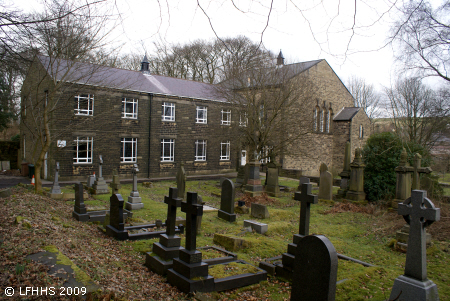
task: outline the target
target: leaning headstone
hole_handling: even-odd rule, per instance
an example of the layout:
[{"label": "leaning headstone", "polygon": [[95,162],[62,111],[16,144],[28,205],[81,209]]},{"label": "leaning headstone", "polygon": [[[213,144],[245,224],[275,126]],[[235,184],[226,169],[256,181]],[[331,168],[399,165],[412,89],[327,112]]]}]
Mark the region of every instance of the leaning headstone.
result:
[{"label": "leaning headstone", "polygon": [[186,178],[187,180],[186,173],[184,167],[184,162],[181,162],[177,171],[176,178],[177,185],[178,195],[179,198],[184,199],[185,195]]},{"label": "leaning headstone", "polygon": [[53,185],[50,192],[50,197],[54,198],[58,198],[62,196],[61,188],[60,188],[58,180],[59,168],[59,162],[56,162],[55,174],[54,179]]},{"label": "leaning headstone", "polygon": [[274,163],[275,167],[271,167],[271,165],[268,165],[267,174],[266,179],[267,183],[265,187],[265,190],[268,195],[274,197],[278,197],[280,192],[279,181],[278,176],[279,170],[278,168]]},{"label": "leaning headstone", "polygon": [[349,189],[346,194],[346,198],[351,200],[357,202],[365,201],[364,184],[364,169],[365,165],[362,158],[362,152],[360,148],[355,149],[355,156],[354,160],[350,165],[351,169],[350,182]]},{"label": "leaning headstone", "polygon": [[173,264],[173,259],[179,257],[179,252],[182,248],[180,244],[181,240],[179,236],[177,236],[175,230],[177,221],[176,218],[176,211],[181,205],[181,199],[177,197],[178,193],[176,188],[169,188],[169,196],[164,197],[164,203],[168,204],[166,226],[166,233],[160,235],[159,243],[154,243],[152,249],[154,256],[150,252],[146,254],[146,261],[145,265],[153,271],[161,275],[166,275],[168,269],[172,268]]},{"label": "leaning headstone", "polygon": [[345,147],[344,158],[344,162],[343,171],[338,175],[341,177],[340,188],[338,191],[337,196],[339,198],[343,198],[345,197],[348,190],[351,171],[350,165],[351,161],[351,145],[350,141],[347,141]]},{"label": "leaning headstone", "polygon": [[126,205],[126,209],[131,210],[143,209],[144,205],[142,202],[142,198],[139,195],[139,193],[137,189],[137,174],[139,171],[137,164],[134,164],[132,171],[133,177],[133,187],[127,202]]},{"label": "leaning headstone", "polygon": [[84,205],[83,191],[84,193],[83,185],[80,183],[76,183],[75,186],[75,202],[74,209],[71,215],[79,221],[88,221],[89,219],[89,215],[87,214],[87,210],[85,204]]},{"label": "leaning headstone", "polygon": [[256,196],[261,194],[263,190],[261,183],[259,168],[260,168],[260,163],[256,158],[256,153],[254,156],[254,160],[248,163],[247,172],[248,172],[248,176],[245,187],[245,192],[249,194],[252,197]]},{"label": "leaning headstone", "polygon": [[395,167],[395,171],[397,175],[396,190],[396,195],[394,199],[391,204],[393,208],[398,208],[398,203],[402,202],[411,196],[411,175],[414,170],[409,164],[407,160],[407,153],[405,148],[403,148],[400,158],[399,166]]},{"label": "leaning headstone", "polygon": [[102,168],[103,162],[102,155],[100,155],[99,158],[99,175],[92,186],[92,192],[97,195],[100,194],[108,194],[109,192],[109,190],[105,180],[104,179],[102,175]]},{"label": "leaning headstone", "polygon": [[112,194],[117,194],[119,193],[119,189],[121,189],[121,185],[119,176],[116,169],[114,169],[113,172],[113,179],[110,185],[112,189]]},{"label": "leaning headstone", "polygon": [[426,245],[426,235],[425,228],[434,222],[440,220],[440,209],[435,207],[433,203],[426,197],[426,191],[413,190],[411,197],[398,205],[398,214],[403,216],[405,220],[410,226],[408,245],[406,256],[405,270],[404,274],[396,278],[390,295],[390,300],[409,301],[413,301],[417,300],[430,301],[439,300],[437,285],[427,278]]},{"label": "leaning headstone", "polygon": [[124,201],[120,194],[115,194],[110,197],[110,222],[108,226],[107,224],[106,231],[106,235],[117,238],[119,240],[123,240],[128,238],[128,233],[125,229],[124,219],[123,214],[123,209]]},{"label": "leaning headstone", "polygon": [[337,252],[330,240],[322,235],[310,235],[302,238],[299,242],[296,250],[292,283],[291,300],[296,301],[314,301],[318,300],[331,301],[335,300],[338,262]]},{"label": "leaning headstone", "polygon": [[319,192],[318,197],[319,199],[328,200],[332,200],[332,189],[333,179],[332,175],[328,170],[328,166],[324,163],[322,163],[320,167],[320,177]]},{"label": "leaning headstone", "polygon": [[170,284],[176,286],[182,291],[186,293],[197,291],[211,291],[214,287],[214,278],[208,274],[208,264],[202,261],[202,253],[196,249],[197,217],[203,215],[203,207],[197,203],[197,193],[192,192],[188,192],[186,197],[187,201],[181,203],[181,210],[186,213],[186,240],[184,249],[179,250],[179,258],[173,258],[173,268],[167,271],[167,279]]},{"label": "leaning headstone", "polygon": [[235,193],[235,189],[234,184],[230,179],[224,179],[222,183],[221,200],[221,204],[220,209],[218,212],[218,217],[223,219],[229,222],[234,222],[236,219],[236,214],[234,214]]},{"label": "leaning headstone", "polygon": [[251,205],[251,216],[262,219],[269,218],[269,213],[267,207],[267,206],[259,204],[253,203]]}]

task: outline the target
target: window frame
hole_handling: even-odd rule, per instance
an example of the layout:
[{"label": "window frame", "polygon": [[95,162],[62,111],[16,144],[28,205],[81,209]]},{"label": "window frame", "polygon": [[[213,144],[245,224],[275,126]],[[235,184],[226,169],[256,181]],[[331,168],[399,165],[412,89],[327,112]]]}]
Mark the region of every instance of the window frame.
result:
[{"label": "window frame", "polygon": [[[76,164],[92,164],[93,162],[93,137],[85,136],[77,136],[73,143],[75,143],[74,147],[75,155],[74,153],[73,163]],[[79,156],[81,143],[86,143],[86,157],[81,157]]]},{"label": "window frame", "polygon": [[[225,141],[227,142],[221,142],[220,160],[221,161],[225,161],[230,160],[230,141]],[[224,145],[225,147],[225,155],[223,155],[224,151]]]},{"label": "window frame", "polygon": [[[175,121],[175,103],[171,102],[163,102],[162,105],[162,121]],[[172,109],[170,115],[166,115],[166,107]]]},{"label": "window frame", "polygon": [[[122,100],[122,118],[133,119],[137,119],[138,117],[138,99],[132,98],[123,97]],[[127,105],[131,105],[132,109],[132,113],[128,113],[127,110]],[[132,116],[127,116],[130,115]]]},{"label": "window frame", "polygon": [[[221,113],[221,117],[222,115],[221,121],[221,125],[227,125],[227,126],[231,125],[231,109],[227,110],[223,110],[222,108]],[[225,116],[226,118],[223,117]]]},{"label": "window frame", "polygon": [[[164,138],[162,139],[161,140],[161,162],[174,162],[174,153],[175,139],[169,138]],[[169,150],[169,156],[164,156],[165,146],[167,144],[168,144]]]},{"label": "window frame", "polygon": [[[195,143],[195,161],[206,161],[207,142],[207,140],[196,140]],[[201,150],[201,152],[198,151]]]},{"label": "window frame", "polygon": [[[207,106],[196,106],[196,123],[201,124],[207,124]],[[199,116],[199,112],[200,112],[203,111],[204,115],[204,117],[200,118]]]},{"label": "window frame", "polygon": [[[82,116],[93,116],[94,110],[94,94],[79,94],[73,97],[76,103],[76,108],[74,108],[75,115]],[[85,108],[80,108],[80,100],[81,100],[86,98],[87,102],[87,109]]]},{"label": "window frame", "polygon": [[[136,163],[137,161],[137,138],[131,138],[123,137],[125,138],[121,138],[121,155],[120,159],[121,159],[120,163]],[[131,144],[131,157],[127,156],[125,156],[125,154],[127,150],[127,144]]]},{"label": "window frame", "polygon": [[364,128],[362,124],[360,124],[359,129],[359,139],[363,139],[364,137]]},{"label": "window frame", "polygon": [[[247,127],[248,121],[248,116],[247,112],[243,112],[244,116],[243,117],[241,113],[239,116],[239,126],[242,127]],[[244,121],[242,120],[243,118],[244,120]]]}]

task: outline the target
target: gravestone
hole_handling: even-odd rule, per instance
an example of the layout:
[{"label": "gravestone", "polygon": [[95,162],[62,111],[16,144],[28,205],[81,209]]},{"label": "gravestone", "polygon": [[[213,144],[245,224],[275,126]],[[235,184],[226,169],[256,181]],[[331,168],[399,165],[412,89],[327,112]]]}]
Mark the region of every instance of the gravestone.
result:
[{"label": "gravestone", "polygon": [[269,218],[269,213],[267,207],[267,206],[259,204],[253,203],[251,205],[251,216],[262,219]]},{"label": "gravestone", "polygon": [[225,179],[222,183],[221,200],[221,204],[220,209],[218,212],[218,217],[223,219],[229,222],[234,222],[236,219],[236,214],[234,214],[235,193],[235,189],[234,184],[230,179]]},{"label": "gravestone", "polygon": [[247,176],[245,188],[245,192],[249,194],[252,197],[259,195],[262,193],[263,189],[261,182],[259,168],[260,170],[260,163],[256,158],[256,154],[254,154],[254,160],[248,163],[247,170]]},{"label": "gravestone", "polygon": [[335,300],[338,263],[338,259],[336,250],[331,242],[324,235],[310,235],[302,238],[299,242],[296,250],[292,283],[291,300],[296,301],[309,301],[324,300],[331,301]]},{"label": "gravestone", "polygon": [[139,195],[139,193],[137,189],[137,174],[139,171],[137,164],[134,164],[133,167],[132,171],[133,177],[133,187],[127,202],[126,205],[126,209],[131,210],[135,210],[142,209],[144,206],[143,202],[142,204],[142,199]]},{"label": "gravestone", "polygon": [[59,166],[59,162],[56,162],[55,174],[54,179],[53,185],[50,192],[50,197],[54,198],[61,197],[62,194],[61,189],[58,182],[58,176],[60,167]]},{"label": "gravestone", "polygon": [[197,217],[203,215],[203,207],[197,203],[197,193],[191,192],[187,192],[187,202],[181,202],[181,210],[186,213],[186,240],[184,249],[179,250],[179,258],[173,258],[173,268],[167,271],[167,279],[170,284],[176,286],[182,291],[187,293],[197,291],[210,291],[214,289],[214,278],[208,275],[208,264],[202,261],[202,253],[196,249]]},{"label": "gravestone", "polygon": [[397,175],[396,190],[396,195],[394,199],[391,204],[393,208],[398,208],[398,203],[402,202],[411,196],[411,175],[414,171],[413,167],[411,167],[407,161],[407,153],[405,148],[403,148],[400,158],[399,166],[395,167],[395,171]]},{"label": "gravestone", "polygon": [[421,189],[420,184],[420,176],[422,173],[425,174],[430,174],[433,170],[429,167],[421,167],[421,160],[422,156],[418,153],[417,152],[414,156],[413,174],[412,189],[413,190],[417,190]]},{"label": "gravestone", "polygon": [[332,200],[332,189],[333,179],[332,175],[328,170],[328,166],[324,163],[322,163],[320,167],[320,178],[319,191],[318,198],[321,199],[328,200]]},{"label": "gravestone", "polygon": [[103,162],[102,155],[99,155],[99,175],[92,186],[92,192],[97,195],[100,194],[105,194],[109,193],[109,190],[105,180],[104,179],[102,175],[102,168]]},{"label": "gravestone", "polygon": [[72,215],[75,218],[79,221],[87,221],[89,220],[89,216],[87,213],[86,207],[84,203],[83,192],[84,194],[83,185],[80,183],[76,183],[75,186],[75,202],[74,209]]},{"label": "gravestone", "polygon": [[110,224],[106,228],[106,234],[109,236],[114,237],[120,240],[123,240],[129,237],[126,229],[125,228],[123,213],[123,209],[124,201],[120,194],[115,194],[110,197]]},{"label": "gravestone", "polygon": [[302,176],[301,178],[300,176],[299,183],[299,187],[298,185],[297,191],[301,191],[302,189],[302,184],[305,183],[310,183],[310,179],[308,177]]},{"label": "gravestone", "polygon": [[181,162],[177,171],[176,178],[177,185],[178,195],[179,198],[184,199],[185,195],[185,189],[187,176],[184,168],[184,162]]},{"label": "gravestone", "polygon": [[349,185],[349,181],[351,173],[350,162],[351,164],[351,145],[350,141],[347,141],[345,147],[344,158],[344,162],[343,171],[338,175],[341,177],[340,188],[338,191],[337,196],[339,198],[343,198],[345,197],[348,190]]},{"label": "gravestone", "polygon": [[146,254],[146,261],[145,265],[153,271],[161,275],[166,275],[168,269],[172,268],[173,264],[173,259],[179,257],[179,252],[182,248],[180,244],[181,238],[177,236],[175,231],[176,225],[176,214],[177,210],[181,205],[181,198],[176,197],[178,196],[177,188],[169,188],[169,196],[164,197],[164,203],[168,204],[166,226],[166,233],[160,235],[159,242],[153,244],[152,250],[155,255],[152,256],[150,252]]},{"label": "gravestone", "polygon": [[362,152],[360,148],[355,149],[355,156],[354,161],[350,164],[351,170],[349,189],[346,194],[346,198],[353,201],[358,202],[365,201],[364,184],[364,169],[365,165],[362,158]]},{"label": "gravestone", "polygon": [[112,194],[117,194],[119,193],[119,189],[121,189],[121,185],[119,176],[116,169],[114,169],[113,172],[113,179],[111,183],[110,182],[110,186],[112,189]]},{"label": "gravestone", "polygon": [[440,209],[435,207],[433,203],[426,197],[426,192],[419,190],[413,190],[410,198],[409,198],[402,203],[398,204],[398,214],[403,216],[405,220],[410,226],[404,275],[397,277],[394,282],[390,297],[391,300],[408,301],[422,300],[430,301],[439,300],[437,286],[430,280],[427,277],[426,246],[426,235],[425,228],[434,222],[440,220]]},{"label": "gravestone", "polygon": [[88,188],[92,188],[92,187],[94,184],[96,179],[95,174],[95,172],[93,175],[89,175],[87,179],[87,184],[86,184]]},{"label": "gravestone", "polygon": [[268,225],[264,223],[260,223],[256,221],[250,220],[244,220],[244,228],[250,227],[251,229],[255,230],[255,232],[259,234],[263,234],[267,232],[268,230]]},{"label": "gravestone", "polygon": [[294,269],[294,264],[296,253],[297,245],[302,238],[309,235],[310,213],[310,208],[311,204],[318,204],[318,196],[311,193],[312,189],[312,185],[308,178],[308,183],[302,183],[301,193],[297,191],[294,196],[295,200],[300,202],[299,234],[295,234],[293,237],[293,243],[288,244],[288,248],[287,253],[282,253],[282,263],[277,265],[275,268],[276,270],[276,274],[288,280],[292,279],[292,273]]},{"label": "gravestone", "polygon": [[268,164],[265,190],[268,195],[274,197],[278,197],[280,192],[279,181],[278,176],[279,170],[277,165],[272,162]]}]

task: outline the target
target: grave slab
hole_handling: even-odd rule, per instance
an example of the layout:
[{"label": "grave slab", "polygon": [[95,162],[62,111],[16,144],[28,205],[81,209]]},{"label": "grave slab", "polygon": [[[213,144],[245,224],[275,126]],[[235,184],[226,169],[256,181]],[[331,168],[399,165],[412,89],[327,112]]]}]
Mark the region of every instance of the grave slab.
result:
[{"label": "grave slab", "polygon": [[250,227],[257,232],[257,233],[262,234],[266,233],[268,230],[268,225],[264,223],[262,223],[252,220],[244,220],[244,227]]}]

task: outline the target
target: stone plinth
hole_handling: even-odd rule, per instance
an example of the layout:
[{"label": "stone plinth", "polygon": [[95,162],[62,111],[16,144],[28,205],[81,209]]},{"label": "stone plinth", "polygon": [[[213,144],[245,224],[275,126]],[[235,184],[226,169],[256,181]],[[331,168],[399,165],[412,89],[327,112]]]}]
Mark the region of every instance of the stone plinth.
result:
[{"label": "stone plinth", "polygon": [[252,162],[248,163],[248,178],[245,187],[245,192],[249,194],[253,197],[259,195],[263,192],[263,188],[261,184],[260,174],[259,172],[260,164],[257,160]]}]

